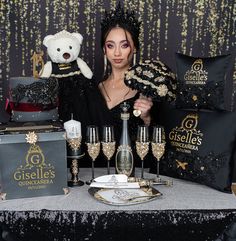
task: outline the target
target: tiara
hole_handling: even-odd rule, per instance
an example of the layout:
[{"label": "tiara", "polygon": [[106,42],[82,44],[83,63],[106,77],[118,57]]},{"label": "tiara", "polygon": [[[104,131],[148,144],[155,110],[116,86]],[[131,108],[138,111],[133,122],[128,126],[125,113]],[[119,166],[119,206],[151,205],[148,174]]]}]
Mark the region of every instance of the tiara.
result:
[{"label": "tiara", "polygon": [[[141,22],[138,21],[135,17],[135,12],[133,11],[124,11],[124,8],[122,8],[120,2],[119,2],[115,9],[110,11],[109,13],[105,10],[105,15],[101,22],[101,30],[102,38],[103,40],[107,33],[111,28],[118,26],[127,30],[131,35],[134,41],[138,42],[139,35],[140,31],[140,26]],[[137,48],[140,46],[136,46]]]}]

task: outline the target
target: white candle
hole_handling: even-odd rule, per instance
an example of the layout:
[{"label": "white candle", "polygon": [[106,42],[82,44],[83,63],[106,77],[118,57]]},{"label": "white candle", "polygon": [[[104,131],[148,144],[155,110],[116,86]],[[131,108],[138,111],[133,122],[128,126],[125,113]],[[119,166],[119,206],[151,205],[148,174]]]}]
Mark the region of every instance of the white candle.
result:
[{"label": "white candle", "polygon": [[77,138],[81,137],[81,123],[79,121],[71,120],[64,123],[64,129],[66,130],[66,134],[68,139]]}]

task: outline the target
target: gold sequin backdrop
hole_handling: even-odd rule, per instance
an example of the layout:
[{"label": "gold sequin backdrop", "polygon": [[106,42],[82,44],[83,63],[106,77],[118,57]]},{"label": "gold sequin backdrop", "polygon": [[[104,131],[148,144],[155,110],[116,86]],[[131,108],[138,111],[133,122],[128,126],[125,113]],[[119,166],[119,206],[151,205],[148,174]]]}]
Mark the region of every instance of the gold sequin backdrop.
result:
[{"label": "gold sequin backdrop", "polygon": [[[12,76],[27,76],[32,75],[32,64],[30,60],[33,51],[45,50],[42,44],[44,36],[55,33],[64,29],[68,31],[79,32],[83,35],[84,39],[81,51],[81,57],[90,65],[99,80],[102,60],[102,54],[100,46],[100,19],[106,9],[114,8],[118,1],[114,0],[13,0],[0,0],[0,109],[4,101],[3,92],[7,91],[7,80]],[[142,22],[140,39],[141,43],[140,59],[159,58],[175,71],[174,54],[176,51],[196,56],[212,56],[229,52],[235,48],[236,42],[236,5],[235,0],[168,0],[163,1],[159,0],[129,0],[125,1],[121,1],[125,8],[133,9]],[[43,59],[47,60],[46,53]],[[233,78],[236,80],[236,73]]]}]

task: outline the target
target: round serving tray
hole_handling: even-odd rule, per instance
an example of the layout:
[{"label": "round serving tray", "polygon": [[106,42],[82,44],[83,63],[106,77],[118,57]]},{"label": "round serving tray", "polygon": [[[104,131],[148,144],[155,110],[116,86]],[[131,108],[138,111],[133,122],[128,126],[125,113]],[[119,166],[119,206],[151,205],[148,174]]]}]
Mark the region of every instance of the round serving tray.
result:
[{"label": "round serving tray", "polygon": [[120,206],[127,205],[132,205],[139,204],[151,201],[161,197],[162,195],[159,191],[154,188],[150,187],[146,188],[130,189],[116,188],[110,189],[104,188],[90,187],[88,190],[89,194],[97,200],[103,203],[110,205]]}]

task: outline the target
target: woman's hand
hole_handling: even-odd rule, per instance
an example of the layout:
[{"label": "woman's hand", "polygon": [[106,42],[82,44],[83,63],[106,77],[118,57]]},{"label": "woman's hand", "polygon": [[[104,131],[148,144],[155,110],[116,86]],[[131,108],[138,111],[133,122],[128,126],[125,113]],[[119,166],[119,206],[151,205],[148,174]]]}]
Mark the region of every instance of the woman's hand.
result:
[{"label": "woman's hand", "polygon": [[141,93],[139,97],[135,102],[133,108],[141,111],[141,113],[140,118],[144,121],[145,125],[150,125],[151,119],[150,111],[153,105],[152,99],[144,96]]}]

